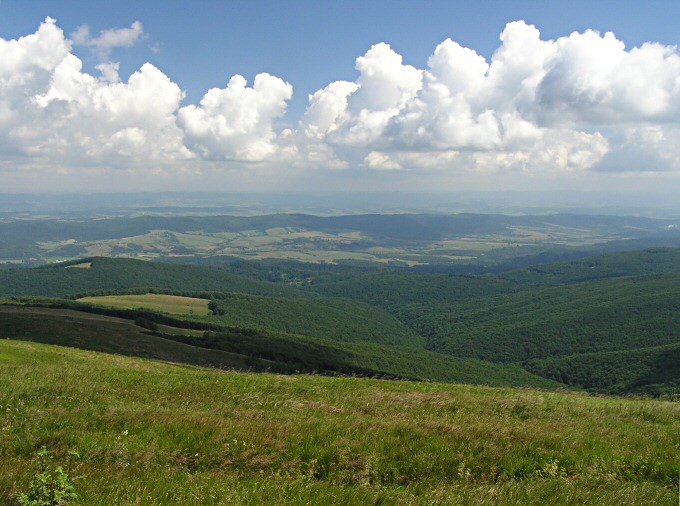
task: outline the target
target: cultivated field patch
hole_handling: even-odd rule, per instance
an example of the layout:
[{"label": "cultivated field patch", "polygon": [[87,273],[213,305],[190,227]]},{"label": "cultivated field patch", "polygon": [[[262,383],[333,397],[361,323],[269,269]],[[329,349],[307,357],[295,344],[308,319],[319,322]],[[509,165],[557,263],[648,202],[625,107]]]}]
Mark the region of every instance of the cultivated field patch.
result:
[{"label": "cultivated field patch", "polygon": [[205,299],[161,294],[144,294],[142,295],[128,295],[85,297],[77,300],[84,302],[108,307],[126,309],[147,309],[181,315],[206,315],[210,314],[208,307],[209,301]]}]

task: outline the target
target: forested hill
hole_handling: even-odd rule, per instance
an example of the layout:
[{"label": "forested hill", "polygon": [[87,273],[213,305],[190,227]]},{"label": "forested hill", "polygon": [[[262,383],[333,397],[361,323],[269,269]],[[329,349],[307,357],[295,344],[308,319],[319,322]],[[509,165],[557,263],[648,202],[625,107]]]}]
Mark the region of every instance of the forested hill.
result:
[{"label": "forested hill", "polygon": [[[182,342],[266,360],[294,361],[296,370],[306,370],[305,361],[315,364],[316,350],[324,349],[325,366],[338,369],[339,356],[351,356],[355,368],[413,377],[442,379],[450,359],[474,360],[497,369],[520,371],[571,387],[621,393],[677,392],[680,381],[680,370],[669,366],[668,356],[676,356],[680,339],[680,249],[656,248],[648,250],[595,256],[588,259],[534,267],[497,274],[463,275],[424,273],[402,268],[338,266],[294,263],[239,262],[212,267],[98,257],[31,269],[0,270],[0,295],[66,297],[85,294],[169,292],[212,299],[210,314],[181,317],[190,322],[179,326],[219,332],[212,336],[189,336]],[[427,366],[437,363],[436,372],[427,373]],[[471,382],[485,382],[473,374]]]},{"label": "forested hill", "polygon": [[240,261],[213,267],[176,263],[152,262],[130,259],[98,257],[27,269],[0,270],[0,296],[30,295],[62,297],[94,291],[117,291],[138,288],[152,288],[191,292],[233,292],[272,296],[297,297],[314,294],[359,300],[384,307],[393,307],[415,303],[437,303],[516,292],[542,287],[551,287],[611,278],[680,273],[680,248],[653,248],[647,250],[599,255],[585,259],[537,266],[498,274],[478,275],[461,275],[425,273],[399,268],[368,268],[283,262],[279,264]]},{"label": "forested hill", "polygon": [[[585,259],[530,267],[502,273],[482,275],[460,275],[416,272],[404,270],[393,270],[387,271],[369,270],[359,271],[356,276],[349,276],[344,270],[336,277],[323,272],[316,283],[310,285],[309,290],[328,296],[347,297],[390,308],[416,303],[431,304],[524,291],[542,287],[552,287],[611,278],[680,273],[680,248],[652,248],[647,250],[602,254]],[[293,272],[298,276],[312,276],[314,271]]]},{"label": "forested hill", "polygon": [[9,296],[34,295],[53,297],[61,297],[95,291],[105,291],[128,290],[134,288],[153,288],[192,292],[208,291],[219,292],[238,292],[262,295],[293,297],[300,294],[297,290],[289,286],[251,279],[230,273],[226,270],[192,265],[174,264],[117,258],[96,257],[89,259],[29,269],[0,270],[0,294]]},{"label": "forested hill", "polygon": [[[150,287],[169,290],[193,292],[203,291],[248,293],[258,295],[298,297],[306,293],[355,299],[386,307],[418,302],[425,303],[501,294],[539,287],[553,286],[607,278],[680,272],[680,248],[654,248],[646,250],[599,255],[588,259],[544,265],[492,275],[456,275],[424,273],[398,268],[357,268],[342,266],[283,263],[277,265],[254,262],[241,262],[223,265],[219,268],[175,263],[152,262],[129,259],[97,257],[30,269],[0,270],[0,295],[33,295],[61,297],[93,291],[111,291]],[[303,290],[293,285],[306,284]]]},{"label": "forested hill", "polygon": [[648,249],[604,254],[566,262],[540,265],[499,274],[496,278],[524,285],[549,286],[600,279],[629,276],[642,276],[659,274],[680,273],[680,248],[649,248]]}]

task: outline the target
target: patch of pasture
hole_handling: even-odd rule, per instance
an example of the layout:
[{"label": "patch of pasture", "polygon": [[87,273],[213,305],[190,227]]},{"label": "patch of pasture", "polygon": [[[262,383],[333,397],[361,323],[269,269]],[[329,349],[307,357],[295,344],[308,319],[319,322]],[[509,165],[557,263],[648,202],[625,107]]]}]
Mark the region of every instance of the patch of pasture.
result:
[{"label": "patch of pasture", "polygon": [[144,294],[142,295],[125,295],[107,296],[85,297],[77,300],[84,302],[99,305],[106,307],[125,309],[146,309],[180,315],[209,315],[208,300],[196,298],[161,294]]}]

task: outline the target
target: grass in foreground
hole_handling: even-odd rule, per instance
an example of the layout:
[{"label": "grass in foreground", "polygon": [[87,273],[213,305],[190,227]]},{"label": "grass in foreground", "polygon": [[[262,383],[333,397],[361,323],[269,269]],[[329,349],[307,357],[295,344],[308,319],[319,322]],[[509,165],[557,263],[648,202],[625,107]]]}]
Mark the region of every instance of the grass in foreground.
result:
[{"label": "grass in foreground", "polygon": [[81,504],[452,504],[676,504],[680,446],[680,406],[674,402],[597,397],[539,391],[357,379],[223,372],[23,342],[0,341],[0,496],[10,505],[17,493],[26,490],[31,479],[31,459],[44,445],[75,481]]}]

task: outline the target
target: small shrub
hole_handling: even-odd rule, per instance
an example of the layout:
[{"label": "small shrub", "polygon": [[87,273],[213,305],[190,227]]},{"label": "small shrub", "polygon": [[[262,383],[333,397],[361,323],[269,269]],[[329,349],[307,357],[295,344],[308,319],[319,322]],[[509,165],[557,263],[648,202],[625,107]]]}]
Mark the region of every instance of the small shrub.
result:
[{"label": "small shrub", "polygon": [[61,506],[66,505],[71,501],[77,499],[77,496],[67,474],[63,470],[60,465],[53,470],[50,469],[49,460],[49,453],[44,446],[38,453],[34,461],[37,469],[30,484],[28,492],[18,494],[18,501],[21,506]]}]

